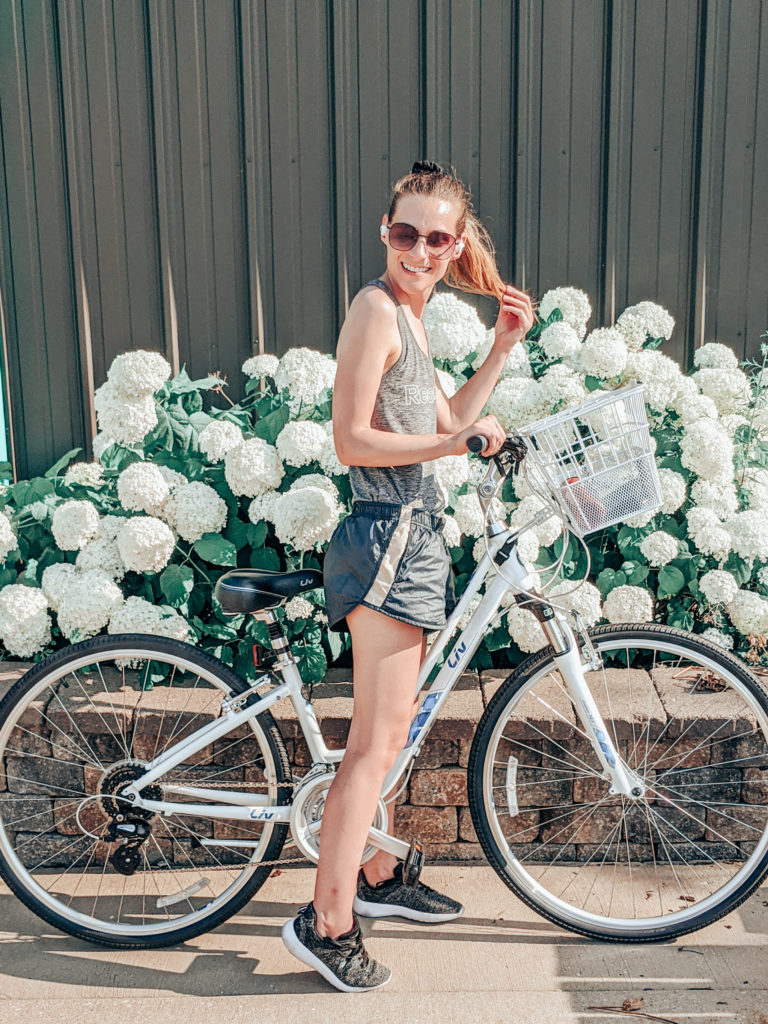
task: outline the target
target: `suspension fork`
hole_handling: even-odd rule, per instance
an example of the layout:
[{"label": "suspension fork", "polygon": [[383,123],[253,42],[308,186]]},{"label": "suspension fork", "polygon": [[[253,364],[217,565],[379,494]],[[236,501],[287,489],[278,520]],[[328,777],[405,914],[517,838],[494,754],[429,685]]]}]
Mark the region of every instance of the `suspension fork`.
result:
[{"label": "suspension fork", "polygon": [[604,721],[585,679],[584,666],[574,632],[565,618],[549,605],[543,604],[533,609],[555,653],[555,661],[560,671],[578,718],[604,770],[603,776],[611,783],[610,792],[621,794],[634,800],[644,796],[645,787],[642,781],[626,764],[615,747]]}]

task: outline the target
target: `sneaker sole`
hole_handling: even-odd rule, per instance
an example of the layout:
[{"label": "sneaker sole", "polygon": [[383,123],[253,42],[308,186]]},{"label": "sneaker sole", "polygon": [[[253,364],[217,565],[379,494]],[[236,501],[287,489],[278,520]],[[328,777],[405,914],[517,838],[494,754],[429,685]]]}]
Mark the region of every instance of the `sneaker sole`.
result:
[{"label": "sneaker sole", "polygon": [[464,912],[464,908],[456,912],[440,913],[430,913],[418,911],[410,908],[363,901],[356,895],[353,904],[353,909],[356,914],[370,918],[379,918],[393,916],[397,916],[423,923],[440,923],[459,918]]},{"label": "sneaker sole", "polygon": [[343,992],[354,993],[370,991],[387,984],[391,977],[391,973],[384,981],[372,986],[358,987],[348,985],[340,980],[329,967],[325,964],[306,947],[300,941],[294,929],[294,919],[289,919],[282,928],[282,940],[287,949],[298,959],[321,974],[331,985]]}]

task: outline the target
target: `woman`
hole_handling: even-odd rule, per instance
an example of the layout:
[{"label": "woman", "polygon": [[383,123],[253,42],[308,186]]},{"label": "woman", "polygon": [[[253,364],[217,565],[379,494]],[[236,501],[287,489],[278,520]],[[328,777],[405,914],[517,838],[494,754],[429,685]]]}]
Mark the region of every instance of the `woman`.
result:
[{"label": "woman", "polygon": [[[530,330],[534,315],[528,295],[501,282],[489,237],[475,217],[465,185],[434,163],[418,163],[394,185],[388,214],[381,219],[380,236],[386,251],[386,271],[355,296],[339,336],[333,403],[334,439],[339,460],[350,467],[354,511],[337,527],[326,554],[324,574],[329,624],[351,632],[354,670],[354,708],[345,755],[328,794],[323,814],[314,900],[282,929],[287,948],[342,991],[361,991],[385,985],[391,971],[366,955],[355,911],[367,917],[394,914],[421,921],[445,921],[461,914],[461,905],[422,884],[404,886],[395,856],[379,851],[359,869],[384,778],[405,744],[416,706],[414,696],[426,633],[441,628],[453,606],[450,557],[442,537],[442,504],[433,471],[433,459],[466,452],[467,439],[478,432],[489,438],[488,457],[498,452],[506,435],[494,416],[479,417],[511,349]],[[495,296],[501,302],[492,350],[474,376],[448,400],[437,381],[421,316],[435,285],[442,280],[464,290]]]}]

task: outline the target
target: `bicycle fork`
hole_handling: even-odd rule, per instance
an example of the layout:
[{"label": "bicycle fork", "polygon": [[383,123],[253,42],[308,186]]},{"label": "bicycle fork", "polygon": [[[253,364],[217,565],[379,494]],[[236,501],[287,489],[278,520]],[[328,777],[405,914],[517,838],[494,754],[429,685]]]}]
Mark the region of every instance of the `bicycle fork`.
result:
[{"label": "bicycle fork", "polygon": [[[646,790],[643,780],[628,767],[615,747],[585,678],[585,668],[574,633],[569,624],[549,606],[544,606],[540,611],[539,622],[555,652],[555,661],[560,671],[577,716],[603,768],[603,778],[610,782],[610,794],[621,794],[633,800],[641,798]],[[599,659],[595,660],[592,667],[597,667]]]}]

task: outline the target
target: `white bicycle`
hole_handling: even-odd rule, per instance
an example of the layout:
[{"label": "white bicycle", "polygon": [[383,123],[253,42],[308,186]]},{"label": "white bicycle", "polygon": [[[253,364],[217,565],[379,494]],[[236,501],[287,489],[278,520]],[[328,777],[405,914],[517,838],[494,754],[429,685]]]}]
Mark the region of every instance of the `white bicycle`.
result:
[{"label": "white bicycle", "polygon": [[[406,745],[385,781],[364,859],[383,848],[405,861],[404,876],[414,883],[421,866],[421,847],[387,834],[387,805],[402,788],[448,695],[489,628],[512,602],[532,609],[550,644],[515,668],[490,700],[474,736],[468,767],[469,806],[477,837],[497,874],[525,903],[554,923],[593,938],[632,942],[668,939],[700,928],[733,910],[753,892],[768,871],[768,808],[764,802],[768,761],[768,696],[740,660],[693,634],[654,624],[609,625],[587,631],[579,620],[546,599],[546,585],[517,558],[516,534],[495,518],[491,499],[524,454],[528,477],[551,502],[538,519],[558,513],[577,537],[660,503],[640,389],[623,389],[530,427],[492,460],[477,493],[486,512],[486,549],[447,624],[430,647],[417,683],[423,697]],[[272,650],[261,650],[265,671],[250,685],[212,656],[183,643],[147,635],[102,636],[65,648],[26,672],[0,703],[0,873],[13,892],[48,923],[83,939],[119,948],[159,947],[184,941],[220,924],[246,904],[268,877],[288,844],[316,862],[324,801],[343,750],[328,749],[275,610],[291,596],[320,586],[318,572],[269,573],[245,569],[228,572],[218,581],[217,597],[232,614],[246,611],[267,621]],[[313,763],[307,770],[294,768],[269,708],[290,699]],[[470,600],[483,593],[465,628],[451,641]]]}]

